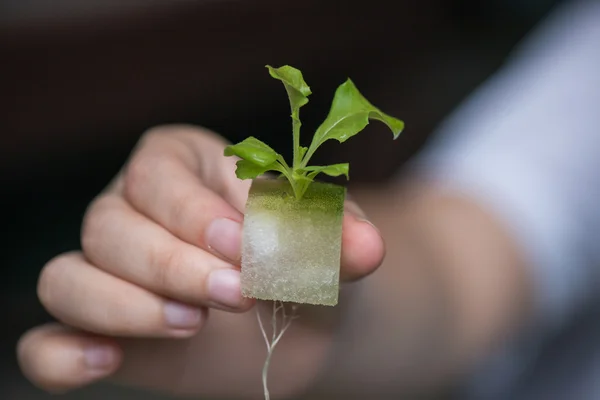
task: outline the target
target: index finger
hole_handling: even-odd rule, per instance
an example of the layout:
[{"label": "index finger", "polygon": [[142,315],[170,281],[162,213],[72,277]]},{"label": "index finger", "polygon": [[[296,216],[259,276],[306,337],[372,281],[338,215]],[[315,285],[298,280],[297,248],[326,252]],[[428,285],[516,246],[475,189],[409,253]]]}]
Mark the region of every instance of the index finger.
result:
[{"label": "index finger", "polygon": [[[243,216],[240,207],[244,206],[248,183],[237,180],[225,180],[228,171],[232,174],[236,165],[222,156],[222,143],[211,139],[198,130],[185,130],[186,136],[178,135],[177,127],[169,130],[150,135],[132,158],[124,174],[123,194],[135,209],[166,229],[181,240],[201,248],[235,264],[239,262],[241,233]],[[200,154],[191,150],[197,145],[201,148]]]},{"label": "index finger", "polygon": [[[124,193],[135,208],[164,227],[180,239],[209,251],[227,261],[240,262],[241,254],[241,234],[243,222],[242,212],[251,182],[238,180],[235,176],[235,160],[222,156],[223,143],[206,139],[201,130],[185,129],[189,140],[180,140],[167,132],[151,136],[133,159],[126,176]],[[353,201],[347,200],[343,224],[341,266],[341,279],[347,281],[359,279],[372,273],[382,262],[385,252],[384,242],[378,230],[365,218],[364,214]],[[196,147],[201,153],[191,151],[191,142],[200,140],[202,144]]]}]

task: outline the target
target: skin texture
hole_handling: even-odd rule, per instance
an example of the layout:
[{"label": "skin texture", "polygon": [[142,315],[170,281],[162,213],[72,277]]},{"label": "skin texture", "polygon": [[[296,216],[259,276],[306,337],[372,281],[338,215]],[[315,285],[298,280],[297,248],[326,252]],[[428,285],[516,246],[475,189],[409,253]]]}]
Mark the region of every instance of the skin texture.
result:
[{"label": "skin texture", "polygon": [[530,300],[531,287],[521,255],[499,221],[471,200],[442,189],[435,183],[411,178],[401,186],[385,188],[385,205],[381,203],[382,189],[355,191],[354,197],[368,213],[371,221],[378,226],[387,244],[387,253],[384,262],[375,274],[360,282],[349,302],[336,342],[337,346],[319,390],[327,398],[366,398],[395,399],[402,394],[410,398],[418,398],[426,392],[459,384],[489,354],[523,327],[531,309]]},{"label": "skin texture", "polygon": [[[235,159],[221,156],[226,143],[215,134],[188,125],[155,128],[143,137],[123,171],[90,206],[82,224],[82,252],[59,255],[45,266],[39,278],[39,298],[58,323],[35,328],[22,337],[17,350],[22,371],[33,383],[49,391],[62,392],[106,378],[125,384],[180,394],[258,399],[262,393],[260,373],[266,352],[252,308],[261,305],[241,297],[239,286],[240,224],[250,182],[235,178]],[[530,288],[516,247],[496,220],[470,200],[437,189],[437,185],[416,180],[401,186],[354,192],[354,201],[347,201],[343,225],[340,305],[336,307],[300,307],[299,316],[274,353],[269,381],[273,399],[308,393],[330,398],[375,395],[383,398],[427,386],[440,386],[458,378],[517,328],[527,315]],[[370,223],[357,203],[369,212]]]}]

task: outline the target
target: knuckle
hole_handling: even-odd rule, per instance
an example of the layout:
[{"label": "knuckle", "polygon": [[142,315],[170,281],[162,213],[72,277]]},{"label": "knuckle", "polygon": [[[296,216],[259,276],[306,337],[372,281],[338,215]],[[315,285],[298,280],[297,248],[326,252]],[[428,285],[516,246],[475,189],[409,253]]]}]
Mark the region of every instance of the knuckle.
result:
[{"label": "knuckle", "polygon": [[192,191],[186,187],[181,190],[176,190],[171,193],[172,201],[168,210],[167,209],[168,220],[167,225],[173,227],[181,227],[186,226],[186,222],[189,222],[191,217],[190,214],[191,210],[197,209],[193,204],[198,202],[198,199]]},{"label": "knuckle", "polygon": [[110,217],[110,210],[114,209],[114,202],[112,196],[102,196],[93,201],[88,208],[83,219],[81,231],[81,245],[84,253],[89,256],[93,256],[98,243],[102,235],[102,233]]},{"label": "knuckle", "polygon": [[181,144],[181,142],[186,143],[186,139],[198,135],[198,129],[194,129],[192,126],[182,125],[159,125],[148,130],[142,134],[137,146],[140,150],[157,149],[160,151],[166,148],[171,148],[175,145]]},{"label": "knuckle", "polygon": [[124,196],[136,205],[142,203],[147,194],[150,183],[155,183],[160,179],[167,181],[184,169],[196,169],[198,161],[197,156],[192,149],[197,145],[200,130],[189,126],[169,125],[154,127],[145,133],[138,143],[138,148],[124,169],[123,174]]},{"label": "knuckle", "polygon": [[[147,142],[162,141],[166,139],[164,138],[179,140],[189,138],[194,138],[200,135],[207,135],[211,133],[197,125],[183,124],[170,124],[158,125],[147,130],[142,136],[142,142],[147,143]],[[212,135],[216,138],[220,136]]]},{"label": "knuckle", "polygon": [[49,311],[53,308],[56,298],[59,284],[63,280],[64,276],[65,267],[71,260],[73,256],[69,253],[62,254],[52,259],[43,267],[38,279],[37,292],[38,297],[42,305]]},{"label": "knuckle", "polygon": [[177,125],[165,124],[167,125],[158,125],[151,128],[145,131],[141,136],[140,143],[144,144],[164,140],[165,137],[170,137],[179,130]]},{"label": "knuckle", "polygon": [[159,125],[148,130],[142,134],[137,144],[134,152],[124,171],[125,190],[135,190],[158,170],[157,163],[163,162],[163,158],[159,155],[164,154],[165,150],[171,147],[170,143],[176,135],[178,129],[170,125]]},{"label": "knuckle", "polygon": [[124,193],[125,197],[134,202],[144,196],[149,183],[153,180],[163,175],[163,171],[168,170],[172,161],[165,152],[157,151],[144,151],[135,155],[125,169],[124,176]]},{"label": "knuckle", "polygon": [[178,276],[181,276],[183,257],[182,251],[180,247],[173,244],[152,249],[151,254],[151,262],[154,267],[153,270],[155,275],[153,279],[154,283],[161,292],[170,295],[178,293],[182,288],[178,287]]},{"label": "knuckle", "polygon": [[151,157],[148,156],[143,153],[139,153],[134,156],[127,166],[124,175],[124,193],[127,198],[133,198],[137,197],[137,194],[144,183],[147,182],[154,172],[155,164],[155,160]]}]

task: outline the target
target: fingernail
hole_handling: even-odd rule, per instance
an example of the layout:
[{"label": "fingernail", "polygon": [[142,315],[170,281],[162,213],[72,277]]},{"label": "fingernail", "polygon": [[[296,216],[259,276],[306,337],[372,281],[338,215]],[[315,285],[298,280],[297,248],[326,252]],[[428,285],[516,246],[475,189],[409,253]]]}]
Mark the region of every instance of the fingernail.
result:
[{"label": "fingernail", "polygon": [[370,225],[377,233],[381,234],[379,229],[369,220],[364,212],[358,205],[358,204],[351,200],[347,200],[345,204],[345,210],[352,214],[357,221]]},{"label": "fingernail", "polygon": [[239,271],[231,269],[219,269],[210,273],[207,283],[209,295],[211,300],[227,307],[234,308],[240,307],[243,302],[243,299],[241,294],[240,277]]},{"label": "fingernail", "polygon": [[84,357],[86,366],[90,369],[107,369],[113,366],[117,360],[117,355],[116,351],[113,347],[105,345],[94,345],[88,347],[84,349]]},{"label": "fingernail", "polygon": [[166,323],[172,328],[181,329],[189,329],[197,327],[201,320],[202,314],[200,310],[180,303],[172,302],[167,302],[164,306],[164,314]]},{"label": "fingernail", "polygon": [[345,209],[350,213],[356,218],[359,220],[363,221],[368,222],[366,215],[362,209],[358,206],[358,204],[353,201],[349,200],[351,201],[346,201],[345,205]]},{"label": "fingernail", "polygon": [[209,248],[213,250],[229,260],[237,263],[241,256],[242,225],[239,223],[230,219],[224,218],[213,220],[213,222],[208,226],[206,233],[206,238]]}]

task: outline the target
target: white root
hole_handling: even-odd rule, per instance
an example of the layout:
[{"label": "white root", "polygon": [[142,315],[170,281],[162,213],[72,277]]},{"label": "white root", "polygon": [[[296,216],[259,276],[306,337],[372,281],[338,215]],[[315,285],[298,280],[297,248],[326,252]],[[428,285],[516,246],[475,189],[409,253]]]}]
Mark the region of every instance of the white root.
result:
[{"label": "white root", "polygon": [[[271,335],[268,335],[262,320],[260,312],[260,304],[255,309],[260,328],[262,334],[267,348],[267,357],[266,357],[262,372],[262,381],[265,400],[270,400],[270,396],[267,383],[268,373],[270,363],[274,349],[290,326],[293,320],[297,318],[296,312],[297,308],[297,305],[292,305],[291,309],[292,313],[288,315],[284,303],[280,301],[274,301],[272,311],[271,326],[272,330]],[[278,320],[281,319],[281,323],[279,325],[281,328],[278,332]]]}]

